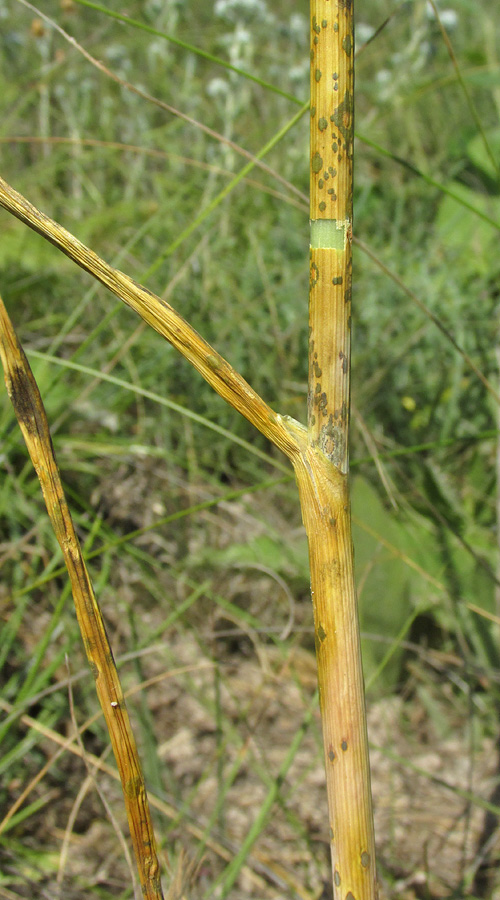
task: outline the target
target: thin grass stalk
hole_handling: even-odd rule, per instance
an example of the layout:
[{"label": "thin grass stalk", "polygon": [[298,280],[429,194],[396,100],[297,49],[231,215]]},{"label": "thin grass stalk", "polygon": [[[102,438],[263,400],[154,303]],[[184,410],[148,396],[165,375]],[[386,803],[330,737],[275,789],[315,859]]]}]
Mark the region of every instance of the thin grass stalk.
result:
[{"label": "thin grass stalk", "polygon": [[311,175],[310,179],[311,259],[309,337],[308,444],[306,456],[297,470],[304,524],[308,535],[320,697],[327,782],[334,900],[373,900],[377,897],[374,835],[365,704],[351,531],[349,481],[350,349],[352,256],[352,205],[354,55],[352,0],[311,0]]},{"label": "thin grass stalk", "polygon": [[65,497],[56,461],[46,414],[35,379],[3,303],[0,298],[0,355],[4,370],[7,391],[11,400],[33,464],[39,478],[50,521],[61,548],[70,578],[78,621],[86,653],[96,684],[96,690],[110,736],[113,750],[120,774],[128,822],[143,895],[146,900],[163,900],[160,871],[153,828],[143,775],[123,693],[101,612],[96,599]]}]

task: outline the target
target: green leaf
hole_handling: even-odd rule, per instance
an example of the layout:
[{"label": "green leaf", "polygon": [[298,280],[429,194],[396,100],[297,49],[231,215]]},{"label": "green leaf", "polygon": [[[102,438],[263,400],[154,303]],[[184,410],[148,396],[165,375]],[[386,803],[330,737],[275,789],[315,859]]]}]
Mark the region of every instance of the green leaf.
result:
[{"label": "green leaf", "polygon": [[[454,182],[449,185],[453,193],[465,203],[464,205],[449,195],[443,197],[438,210],[435,223],[436,236],[451,250],[455,252],[456,264],[469,276],[484,276],[491,272],[492,261],[497,261],[498,236],[489,224],[466,207],[473,206],[490,218],[497,220],[500,218],[500,197],[481,194],[462,184]],[[488,165],[486,154],[481,144],[484,166]],[[480,155],[479,143],[477,153]]]}]

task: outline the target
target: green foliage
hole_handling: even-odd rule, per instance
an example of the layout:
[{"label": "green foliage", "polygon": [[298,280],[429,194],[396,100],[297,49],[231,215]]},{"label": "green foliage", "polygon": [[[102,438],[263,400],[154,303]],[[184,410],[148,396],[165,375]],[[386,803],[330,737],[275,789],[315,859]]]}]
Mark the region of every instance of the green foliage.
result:
[{"label": "green foliage", "polygon": [[[171,349],[39,237],[2,213],[2,292],[31,361],[48,411],[63,479],[73,498],[75,519],[91,562],[117,657],[162,645],[161,655],[141,656],[143,677],[208,661],[218,674],[181,674],[177,684],[204,739],[211,733],[205,772],[190,776],[171,756],[172,733],[187,727],[172,690],[167,714],[153,691],[140,694],[152,707],[140,719],[144,744],[156,739],[169,765],[158,767],[149,747],[148,771],[156,789],[177,804],[177,818],[160,817],[162,838],[175,847],[183,830],[203,815],[211,782],[219,837],[236,802],[225,762],[234,780],[250,773],[254,790],[272,798],[307,861],[295,873],[319,895],[325,855],[294,809],[297,784],[276,782],[285,758],[269,763],[245,743],[266,715],[258,704],[289,665],[295,685],[297,755],[312,691],[293,655],[312,648],[306,553],[294,484],[277,482],[283,462]],[[257,167],[172,252],[170,248],[248,162],[233,147],[110,80],[29,9],[14,1],[0,4],[2,176],[108,260],[168,299],[280,412],[304,421],[307,372],[307,250],[308,122],[304,116],[264,160],[287,184]],[[497,549],[495,402],[445,337],[400,288],[357,248],[353,302],[353,393],[354,533],[370,700],[391,693],[415,697],[441,735],[466,728],[478,739],[497,731],[495,630],[471,605],[494,614]],[[438,27],[425,0],[390,4],[371,0],[358,9],[357,131],[392,154],[391,159],[359,140],[356,159],[355,232],[424,301],[495,386],[498,382],[498,231],[470,208],[500,222],[500,189],[488,150],[472,119]],[[80,4],[48,1],[42,9],[117,75],[256,155],[308,98],[308,37],[304,5],[296,2],[111,2],[108,9],[204,51],[205,56]],[[0,489],[2,564],[0,659],[4,665],[3,701],[20,705],[17,717],[0,722],[4,766],[0,808],[7,808],[47,756],[39,737],[18,719],[32,702],[39,721],[64,733],[69,723],[64,654],[69,652],[79,722],[96,711],[56,547],[6,397],[0,407],[3,479]],[[448,32],[493,155],[499,158],[499,70],[491,37],[500,21],[497,4],[449,1]],[[28,812],[0,841],[11,872],[4,883],[41,896],[39,885],[55,885],[52,846],[36,851],[47,808],[41,788]],[[258,660],[269,680],[249,697],[231,675],[241,661]],[[198,882],[229,884],[234,873],[213,853]],[[115,885],[96,886],[81,871],[74,879],[75,896],[117,896]],[[64,784],[71,764],[63,761],[47,776],[48,806]],[[55,834],[65,827],[73,800],[65,798],[49,820]],[[217,57],[279,89],[277,94],[208,58]],[[85,738],[97,753],[107,744],[99,721]],[[438,669],[433,650],[463,662]],[[80,832],[102,815],[90,802]],[[309,751],[319,754],[316,729],[311,725]],[[292,605],[275,578],[284,579],[293,596]]]}]

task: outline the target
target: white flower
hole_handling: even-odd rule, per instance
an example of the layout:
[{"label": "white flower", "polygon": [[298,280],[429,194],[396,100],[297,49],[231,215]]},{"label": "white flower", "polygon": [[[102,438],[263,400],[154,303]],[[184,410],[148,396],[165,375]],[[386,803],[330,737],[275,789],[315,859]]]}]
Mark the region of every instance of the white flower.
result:
[{"label": "white flower", "polygon": [[228,82],[222,78],[218,77],[214,77],[207,85],[207,94],[214,99],[220,97],[224,97],[227,95],[229,88]]},{"label": "white flower", "polygon": [[366,43],[373,35],[375,30],[372,26],[362,22],[358,22],[356,26],[355,34],[358,45]]},{"label": "white flower", "polygon": [[440,12],[440,18],[442,23],[444,27],[451,30],[457,26],[458,22],[458,16],[455,10],[451,9],[447,9]]},{"label": "white flower", "polygon": [[214,11],[216,15],[226,18],[230,21],[235,22],[242,18],[253,19],[268,20],[269,16],[266,4],[263,0],[216,0],[214,7]]},{"label": "white flower", "polygon": [[289,23],[289,30],[292,37],[298,40],[302,39],[308,35],[308,23],[306,17],[300,13],[295,13],[290,16]]},{"label": "white flower", "polygon": [[376,74],[376,80],[380,83],[378,84],[384,85],[388,84],[391,80],[392,76],[390,71],[386,69],[380,69]]},{"label": "white flower", "polygon": [[[450,8],[448,9],[438,10],[440,20],[443,26],[448,29],[454,29],[458,23],[458,16],[455,10]],[[430,2],[427,2],[426,11],[427,19],[432,20],[436,18],[433,6]]]}]

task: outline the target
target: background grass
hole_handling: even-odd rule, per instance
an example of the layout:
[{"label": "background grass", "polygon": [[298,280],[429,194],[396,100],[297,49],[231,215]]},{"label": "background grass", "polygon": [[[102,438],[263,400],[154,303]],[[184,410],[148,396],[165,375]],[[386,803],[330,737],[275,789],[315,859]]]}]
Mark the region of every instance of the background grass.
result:
[{"label": "background grass", "polygon": [[[313,643],[306,551],[295,487],[284,462],[246,422],[225,406],[173,350],[41,239],[3,213],[0,252],[3,295],[31,361],[48,411],[63,478],[109,628],[126,687],[163,677],[130,699],[151,789],[164,804],[157,830],[173,869],[184,872],[189,897],[319,897],[328,878],[326,819],[323,815],[319,723],[314,705]],[[379,265],[357,247],[353,304],[353,506],[359,591],[373,740],[381,876],[386,897],[495,897],[498,683],[497,625],[475,609],[495,616],[497,589],[497,402],[444,333]],[[108,260],[167,299],[281,412],[304,420],[307,370],[308,122],[305,115],[265,159],[287,184],[256,167],[198,226],[199,218],[247,161],[232,147],[110,80],[27,5],[1,3],[1,172],[8,181]],[[498,275],[500,71],[496,45],[500,13],[494,4],[454,0],[439,6],[459,64],[458,76],[431,6],[425,2],[367,2],[357,7],[356,236],[430,309],[496,390],[498,383]],[[304,3],[225,0],[203,5],[192,2],[108,2],[105,9],[147,25],[148,32],[78,2],[45,2],[42,9],[116,75],[256,155],[308,97],[308,22]],[[64,735],[71,729],[65,656],[69,656],[78,725],[97,710],[59,555],[6,395],[0,408],[3,478],[0,490],[2,715],[2,809],[7,810],[56,748],[23,715]],[[0,897],[129,897],[132,889],[118,840],[90,783],[76,805],[87,771],[82,761],[66,752],[55,761],[0,836]],[[188,43],[279,89],[279,93],[153,32]],[[108,743],[100,720],[83,735],[86,751],[101,754]],[[101,777],[120,821],[119,791],[109,776]],[[440,779],[455,788],[436,800],[432,791]],[[65,832],[71,850],[64,866],[59,860]],[[445,805],[451,821],[437,817]]]}]

